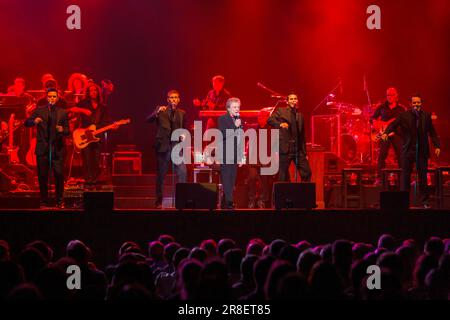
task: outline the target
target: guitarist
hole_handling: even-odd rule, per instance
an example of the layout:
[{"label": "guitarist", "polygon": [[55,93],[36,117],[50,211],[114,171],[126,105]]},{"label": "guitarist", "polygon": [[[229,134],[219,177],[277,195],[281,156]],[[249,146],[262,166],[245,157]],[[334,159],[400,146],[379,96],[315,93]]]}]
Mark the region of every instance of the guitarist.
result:
[{"label": "guitarist", "polygon": [[[72,112],[79,113],[80,117],[80,124],[82,128],[85,128],[94,125],[98,128],[104,127],[109,124],[110,120],[107,110],[107,107],[103,104],[100,87],[97,84],[91,83],[86,88],[84,99],[78,103],[76,107],[70,109]],[[100,164],[101,141],[91,143],[85,148],[81,150],[83,165],[85,180],[85,185],[94,185],[100,182],[98,180],[101,171]],[[117,129],[119,125],[115,124],[113,129]]]},{"label": "guitarist", "polygon": [[54,174],[57,208],[64,208],[63,198],[64,186],[64,176],[63,171],[65,150],[64,137],[69,135],[69,130],[68,119],[66,110],[58,106],[58,90],[50,87],[47,91],[47,105],[42,105],[37,107],[29,118],[25,122],[25,126],[30,127],[37,125],[37,141],[35,153],[36,155],[38,176],[41,200],[41,207],[48,207],[48,187],[49,169],[51,168]]},{"label": "guitarist", "polygon": [[[399,103],[398,92],[396,88],[391,87],[387,89],[386,96],[386,101],[378,106],[370,120],[372,124],[374,120],[380,122],[385,122],[387,128],[387,123],[396,119],[400,114],[407,109]],[[398,132],[393,132],[387,140],[379,139],[379,149],[377,165],[377,179],[375,184],[381,184],[382,178],[382,169],[384,169],[386,164],[385,164],[391,144],[394,148],[398,164],[400,168],[401,160],[401,138]]]}]

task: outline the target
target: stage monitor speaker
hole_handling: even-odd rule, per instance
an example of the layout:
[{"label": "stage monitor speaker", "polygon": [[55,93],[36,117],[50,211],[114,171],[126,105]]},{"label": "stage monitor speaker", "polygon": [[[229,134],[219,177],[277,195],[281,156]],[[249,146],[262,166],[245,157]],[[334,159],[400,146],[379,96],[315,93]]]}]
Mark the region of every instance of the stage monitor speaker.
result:
[{"label": "stage monitor speaker", "polygon": [[87,191],[83,193],[83,202],[85,211],[90,211],[103,210],[112,211],[114,208],[114,193],[110,191]]},{"label": "stage monitor speaker", "polygon": [[383,210],[393,209],[398,210],[405,210],[409,209],[410,202],[409,204],[409,202],[410,196],[408,191],[383,191],[381,192],[380,193],[380,209]]},{"label": "stage monitor speaker", "polygon": [[217,184],[209,183],[176,183],[175,205],[176,209],[215,209],[217,206],[218,191]]},{"label": "stage monitor speaker", "polygon": [[277,210],[282,209],[312,209],[317,207],[316,202],[316,188],[315,183],[309,183],[303,182],[299,183],[281,182],[277,182],[273,186],[274,190],[273,194],[274,206]]}]

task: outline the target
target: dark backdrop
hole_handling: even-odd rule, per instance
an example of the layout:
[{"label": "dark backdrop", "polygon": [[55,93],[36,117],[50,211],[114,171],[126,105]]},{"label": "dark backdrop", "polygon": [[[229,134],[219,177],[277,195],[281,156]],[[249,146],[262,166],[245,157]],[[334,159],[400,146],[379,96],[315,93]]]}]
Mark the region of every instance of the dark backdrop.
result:
[{"label": "dark backdrop", "polygon": [[[39,88],[41,74],[48,72],[54,74],[64,89],[71,72],[82,72],[98,81],[107,77],[115,83],[116,90],[111,98],[111,113],[116,117],[131,117],[134,124],[115,133],[114,141],[122,143],[136,143],[144,152],[146,171],[153,169],[152,148],[154,128],[144,123],[144,118],[155,105],[164,103],[166,92],[172,88],[180,89],[184,108],[193,113],[192,98],[205,95],[210,86],[210,77],[215,74],[222,74],[226,77],[228,90],[242,99],[244,108],[271,106],[273,102],[267,94],[255,85],[259,81],[283,93],[292,90],[299,92],[303,111],[309,120],[314,108],[341,77],[343,82],[341,100],[362,105],[367,102],[363,89],[363,76],[366,76],[371,97],[374,102],[383,99],[385,90],[389,85],[399,87],[402,102],[406,103],[409,94],[420,90],[425,99],[425,108],[438,113],[441,136],[449,136],[447,115],[450,104],[449,68],[450,2],[446,0],[418,1],[396,0],[361,1],[347,0],[296,0],[164,0],[159,1],[143,0],[68,0],[27,1],[23,0],[0,0],[0,91],[5,91],[16,75],[26,78],[28,88]],[[378,4],[382,11],[382,30],[369,31],[366,27],[366,7],[371,4]],[[74,3],[81,7],[82,30],[69,31],[66,27],[66,7]]]}]

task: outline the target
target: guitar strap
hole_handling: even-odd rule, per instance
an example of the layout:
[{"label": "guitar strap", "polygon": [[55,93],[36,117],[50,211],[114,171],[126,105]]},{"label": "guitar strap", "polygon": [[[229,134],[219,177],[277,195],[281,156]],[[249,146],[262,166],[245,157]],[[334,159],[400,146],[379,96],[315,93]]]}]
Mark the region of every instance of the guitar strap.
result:
[{"label": "guitar strap", "polygon": [[98,105],[97,109],[94,110],[95,114],[95,120],[94,124],[97,126],[99,125],[102,112],[99,110],[103,107],[100,105]]}]

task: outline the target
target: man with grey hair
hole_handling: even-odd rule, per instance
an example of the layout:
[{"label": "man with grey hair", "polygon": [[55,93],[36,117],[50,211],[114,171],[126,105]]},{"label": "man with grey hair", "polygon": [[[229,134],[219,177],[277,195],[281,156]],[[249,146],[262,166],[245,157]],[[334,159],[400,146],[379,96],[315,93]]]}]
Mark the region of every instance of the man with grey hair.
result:
[{"label": "man with grey hair", "polygon": [[219,144],[218,148],[223,148],[222,158],[220,163],[221,177],[224,193],[224,199],[222,199],[222,209],[234,209],[233,198],[233,191],[236,180],[238,163],[239,157],[238,153],[240,144],[242,146],[241,141],[243,136],[239,132],[242,128],[242,122],[239,114],[241,103],[240,99],[234,97],[227,100],[226,105],[227,113],[224,115],[218,118],[218,129],[222,132],[223,141]]}]

